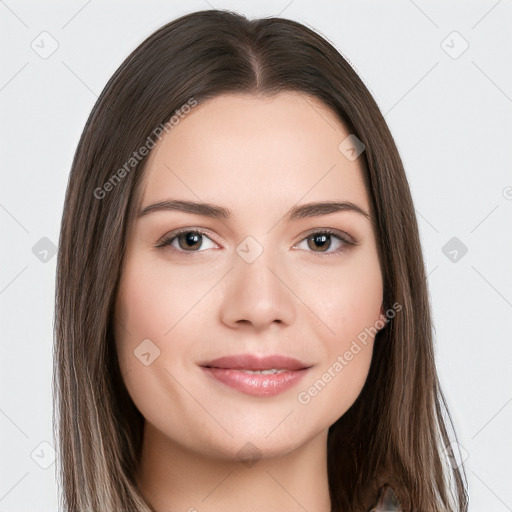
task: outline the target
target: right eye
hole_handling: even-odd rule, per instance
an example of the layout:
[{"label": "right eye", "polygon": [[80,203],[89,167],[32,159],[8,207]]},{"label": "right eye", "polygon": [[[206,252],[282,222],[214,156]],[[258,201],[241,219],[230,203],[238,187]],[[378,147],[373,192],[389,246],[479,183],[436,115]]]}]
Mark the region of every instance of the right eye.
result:
[{"label": "right eye", "polygon": [[205,240],[208,240],[212,245],[206,249],[218,247],[204,232],[198,230],[182,229],[182,230],[171,232],[163,237],[157,247],[162,247],[171,246],[173,250],[183,253],[192,253],[203,252],[199,250],[203,245]]}]

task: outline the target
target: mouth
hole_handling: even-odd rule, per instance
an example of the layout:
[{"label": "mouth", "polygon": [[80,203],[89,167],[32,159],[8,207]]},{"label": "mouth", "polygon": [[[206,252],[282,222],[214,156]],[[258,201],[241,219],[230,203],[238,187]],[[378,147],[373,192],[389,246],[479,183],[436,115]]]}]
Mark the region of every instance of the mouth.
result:
[{"label": "mouth", "polygon": [[210,377],[223,384],[236,390],[252,396],[268,397],[277,395],[289,389],[298,383],[312,366],[293,358],[278,355],[261,357],[249,354],[234,356],[227,356],[199,364],[203,371]]}]

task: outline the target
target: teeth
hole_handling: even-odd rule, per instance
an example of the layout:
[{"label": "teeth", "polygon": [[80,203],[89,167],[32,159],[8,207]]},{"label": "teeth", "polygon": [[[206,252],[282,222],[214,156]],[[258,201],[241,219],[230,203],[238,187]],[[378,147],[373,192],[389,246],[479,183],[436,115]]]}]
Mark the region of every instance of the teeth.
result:
[{"label": "teeth", "polygon": [[249,370],[239,370],[245,373],[256,374],[275,374],[285,372],[283,371],[287,371],[283,369],[270,369],[266,370],[255,370],[257,371]]}]

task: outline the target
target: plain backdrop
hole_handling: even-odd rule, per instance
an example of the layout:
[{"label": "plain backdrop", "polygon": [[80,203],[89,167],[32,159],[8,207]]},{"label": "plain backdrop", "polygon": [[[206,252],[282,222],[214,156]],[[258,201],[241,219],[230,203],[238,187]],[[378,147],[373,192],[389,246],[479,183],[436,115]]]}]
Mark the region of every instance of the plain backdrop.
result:
[{"label": "plain backdrop", "polygon": [[55,265],[62,207],[72,158],[86,120],[101,90],[125,57],[158,27],[188,12],[212,8],[231,9],[253,17],[277,15],[302,22],[329,39],[353,65],[374,96],[387,121],[403,159],[418,216],[434,316],[437,361],[442,385],[454,419],[469,481],[472,512],[512,510],[512,445],[509,434],[512,421],[512,336],[512,166],[511,144],[512,122],[512,1],[506,0],[452,2],[419,0],[371,1],[280,0],[255,2],[241,1],[122,1],[78,0],[51,2],[0,0],[0,34],[2,62],[0,67],[1,151],[0,223],[2,236],[0,270],[1,349],[0,354],[0,512],[54,511],[58,510],[52,432],[52,355]]}]

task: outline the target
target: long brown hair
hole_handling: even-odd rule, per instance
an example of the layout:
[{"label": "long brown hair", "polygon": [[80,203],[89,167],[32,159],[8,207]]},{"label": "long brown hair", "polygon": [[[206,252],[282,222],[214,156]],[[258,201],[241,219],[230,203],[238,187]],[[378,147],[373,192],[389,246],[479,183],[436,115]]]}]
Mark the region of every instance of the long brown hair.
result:
[{"label": "long brown hair", "polygon": [[414,207],[399,153],[377,104],[355,71],[329,42],[302,24],[281,18],[251,19],[228,11],[210,10],[188,14],[161,27],[134,50],[110,79],[91,112],[78,145],[70,173],[62,219],[57,265],[54,360],[54,422],[59,456],[57,467],[64,511],[153,511],[137,487],[135,477],[141,452],[144,419],[127,393],[119,368],[113,334],[113,312],[125,247],[127,229],[139,204],[141,183],[147,158],[132,156],[143,146],[192,99],[198,104],[221,94],[231,92],[266,95],[293,90],[320,99],[339,116],[340,122],[366,146],[360,159],[369,198],[376,221],[376,234],[384,284],[384,310],[398,302],[403,309],[377,334],[368,378],[356,402],[328,431],[328,472],[332,511],[367,511],[377,489],[385,483],[392,485],[406,510],[441,512],[468,510],[463,468],[445,464],[443,453],[452,442],[448,430],[452,423],[439,385],[434,358],[431,316],[426,276]]}]

